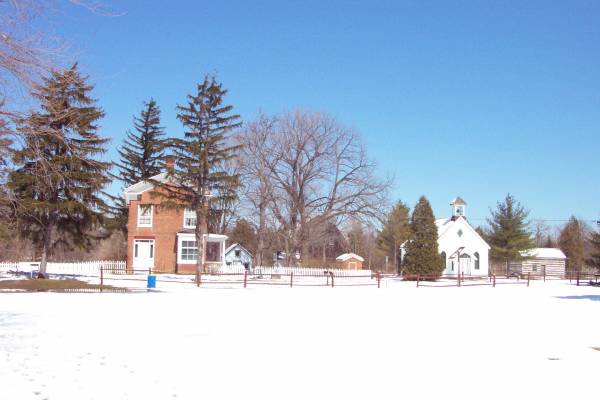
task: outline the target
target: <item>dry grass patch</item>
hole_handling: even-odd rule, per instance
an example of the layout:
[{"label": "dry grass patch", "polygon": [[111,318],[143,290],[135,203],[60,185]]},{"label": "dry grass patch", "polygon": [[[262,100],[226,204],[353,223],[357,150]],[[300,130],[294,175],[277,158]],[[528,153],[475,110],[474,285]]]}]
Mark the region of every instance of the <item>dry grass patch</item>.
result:
[{"label": "dry grass patch", "polygon": [[[23,279],[21,280],[6,280],[0,281],[0,290],[20,290],[37,292],[38,291],[58,291],[95,290],[100,290],[100,285],[87,283],[82,281],[74,280],[41,279]],[[116,289],[111,286],[104,285],[102,288],[106,290]]]}]

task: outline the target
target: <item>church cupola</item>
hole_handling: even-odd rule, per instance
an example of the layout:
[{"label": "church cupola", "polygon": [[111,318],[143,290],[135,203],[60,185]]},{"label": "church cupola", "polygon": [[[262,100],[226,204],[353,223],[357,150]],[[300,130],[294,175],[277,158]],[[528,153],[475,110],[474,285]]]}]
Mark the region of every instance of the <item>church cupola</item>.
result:
[{"label": "church cupola", "polygon": [[465,217],[465,211],[466,203],[461,197],[457,196],[450,204],[452,207],[452,219],[454,220],[458,218],[459,217]]}]

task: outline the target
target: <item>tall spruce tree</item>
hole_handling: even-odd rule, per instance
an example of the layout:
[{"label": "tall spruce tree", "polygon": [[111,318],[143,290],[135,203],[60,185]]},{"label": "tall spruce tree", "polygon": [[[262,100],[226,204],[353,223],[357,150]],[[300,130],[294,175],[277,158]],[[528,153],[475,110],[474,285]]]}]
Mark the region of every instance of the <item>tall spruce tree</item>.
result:
[{"label": "tall spruce tree", "polygon": [[392,209],[388,216],[382,230],[377,237],[377,248],[384,256],[393,261],[395,268],[395,272],[400,273],[401,261],[401,256],[399,248],[402,244],[410,238],[411,232],[409,217],[409,207],[401,201],[399,201]]},{"label": "tall spruce tree", "polygon": [[487,220],[489,225],[489,231],[486,237],[488,243],[491,247],[491,258],[505,262],[507,274],[510,261],[524,260],[526,257],[521,253],[534,247],[534,240],[529,230],[529,224],[527,220],[528,212],[520,203],[516,201],[512,195],[507,194],[503,203],[498,201],[496,211],[491,211],[492,217]]},{"label": "tall spruce tree", "polygon": [[[234,159],[237,155],[240,146],[229,144],[229,134],[232,130],[241,126],[240,115],[232,114],[233,106],[222,104],[227,91],[216,81],[215,77],[206,75],[202,83],[197,85],[196,93],[188,96],[187,104],[177,106],[178,117],[185,129],[183,139],[173,139],[172,146],[174,165],[168,170],[167,183],[155,182],[162,189],[155,193],[165,198],[163,205],[167,207],[186,208],[193,210],[197,217],[195,233],[198,250],[197,269],[203,271],[204,250],[203,235],[207,233],[207,221],[211,218],[210,197],[217,193],[225,197],[235,197],[237,192],[230,190],[240,180],[238,175],[227,172],[227,161]],[[232,199],[220,199],[219,203],[227,202]]]},{"label": "tall spruce tree", "polygon": [[[143,108],[139,116],[133,116],[133,131],[128,131],[121,147],[118,151],[121,160],[115,164],[118,168],[118,173],[111,175],[120,180],[126,187],[147,179],[160,173],[163,165],[167,143],[164,132],[164,128],[160,125],[160,108],[153,98],[143,104]],[[110,196],[115,204],[111,210],[115,217],[115,226],[125,233],[127,229],[128,215],[128,207],[122,196]]]},{"label": "tall spruce tree", "polygon": [[584,261],[585,236],[583,223],[572,215],[569,220],[561,230],[560,232],[558,241],[560,249],[564,252],[567,257],[567,266],[568,270],[574,272],[581,271]]},{"label": "tall spruce tree", "polygon": [[590,266],[596,269],[600,272],[600,232],[592,232],[589,237],[589,241],[591,245],[591,253],[587,261]]},{"label": "tall spruce tree", "polygon": [[96,101],[89,96],[93,86],[87,83],[87,77],[81,75],[76,64],[69,69],[54,72],[34,89],[33,96],[40,102],[41,110],[16,121],[17,128],[24,140],[23,147],[14,152],[14,162],[17,167],[10,175],[8,185],[14,194],[20,232],[40,247],[41,255],[40,274],[44,276],[49,255],[57,243],[70,246],[89,247],[97,237],[90,232],[103,222],[102,211],[106,206],[101,192],[110,181],[108,174],[110,164],[98,159],[106,150],[107,139],[98,134],[98,122],[104,115],[102,109],[95,105]]},{"label": "tall spruce tree", "polygon": [[432,209],[428,200],[423,195],[414,208],[410,223],[411,233],[411,237],[405,247],[406,253],[403,260],[402,269],[403,274],[408,275],[420,274],[436,279],[443,271],[443,265],[441,264],[438,249],[438,233]]}]

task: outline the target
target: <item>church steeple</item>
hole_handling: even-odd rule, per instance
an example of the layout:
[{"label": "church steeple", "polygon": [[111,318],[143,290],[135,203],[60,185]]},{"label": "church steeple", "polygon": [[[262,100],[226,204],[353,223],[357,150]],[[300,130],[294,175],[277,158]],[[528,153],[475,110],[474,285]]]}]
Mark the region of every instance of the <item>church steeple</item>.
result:
[{"label": "church steeple", "polygon": [[457,196],[458,197],[454,198],[450,204],[452,207],[452,219],[454,220],[458,218],[459,217],[464,217],[466,216],[465,211],[466,203],[461,197]]}]

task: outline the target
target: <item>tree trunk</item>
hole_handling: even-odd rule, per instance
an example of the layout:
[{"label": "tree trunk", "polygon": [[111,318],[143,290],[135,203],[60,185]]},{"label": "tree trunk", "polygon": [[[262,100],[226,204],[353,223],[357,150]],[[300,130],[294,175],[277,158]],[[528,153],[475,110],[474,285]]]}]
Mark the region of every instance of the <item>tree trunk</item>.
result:
[{"label": "tree trunk", "polygon": [[204,204],[201,206],[201,210],[196,211],[197,222],[196,223],[195,234],[198,251],[197,262],[197,271],[201,273],[205,272],[205,245],[204,236],[207,232],[207,217],[206,213],[207,209],[207,205]]},{"label": "tree trunk", "polygon": [[46,277],[47,265],[48,259],[48,255],[51,243],[52,237],[52,230],[53,226],[52,224],[48,224],[45,229],[44,233],[44,237],[42,245],[41,254],[39,273],[38,277]]},{"label": "tree trunk", "polygon": [[263,266],[264,264],[263,256],[264,248],[265,235],[266,217],[266,207],[264,203],[259,204],[259,220],[258,233],[257,256],[257,266]]}]

